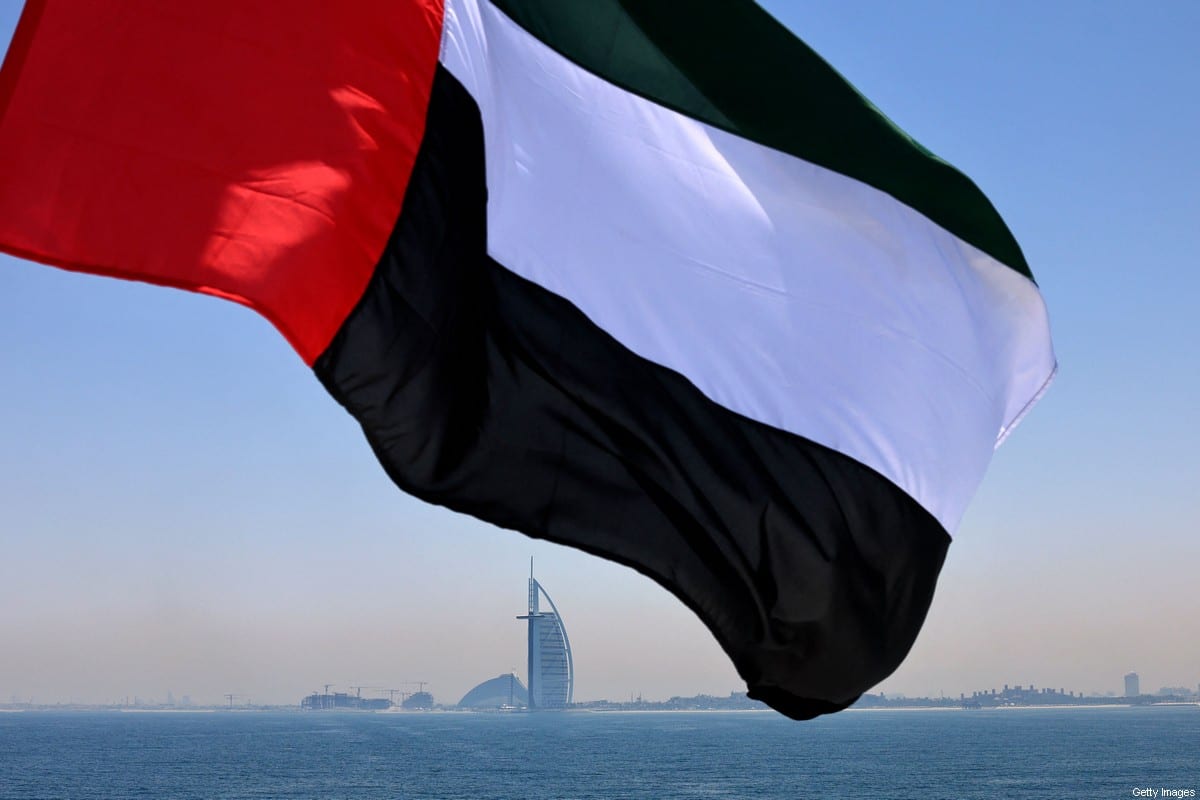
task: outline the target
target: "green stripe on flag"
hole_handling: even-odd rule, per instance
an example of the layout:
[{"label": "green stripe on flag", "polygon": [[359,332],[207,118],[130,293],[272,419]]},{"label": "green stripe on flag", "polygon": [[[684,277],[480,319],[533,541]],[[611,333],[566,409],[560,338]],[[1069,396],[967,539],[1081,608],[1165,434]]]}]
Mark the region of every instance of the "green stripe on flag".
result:
[{"label": "green stripe on flag", "polygon": [[969,178],[925,149],[892,122],[808,46],[750,0],[587,0],[490,0],[525,30],[576,64],[617,86],[698,120],[868,184],[920,212],[951,233],[1027,277],[1033,277],[1018,244],[992,204]]}]

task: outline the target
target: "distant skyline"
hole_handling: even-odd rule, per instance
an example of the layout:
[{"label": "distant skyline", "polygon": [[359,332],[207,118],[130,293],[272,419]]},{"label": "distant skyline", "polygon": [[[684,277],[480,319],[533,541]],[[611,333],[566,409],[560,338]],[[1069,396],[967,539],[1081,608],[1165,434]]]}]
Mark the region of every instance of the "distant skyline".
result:
[{"label": "distant skyline", "polygon": [[[293,706],[311,711],[313,698],[341,696],[360,697],[364,700],[389,699],[397,707],[407,697],[417,693],[418,682],[402,682],[398,687],[322,684],[313,692],[293,702],[265,702],[248,695],[228,693],[222,697],[195,699],[189,694],[177,694],[171,690],[162,695],[133,692],[124,696],[100,701],[84,701],[73,698],[44,700],[34,697],[11,696],[0,699],[0,707],[41,707],[63,705],[96,708],[113,707],[182,708],[247,707],[268,707]],[[1163,686],[1156,689],[1142,689],[1135,673],[1124,676],[1125,691],[1086,691],[1066,686],[1042,686],[1035,683],[1006,683],[1001,686],[976,688],[954,692],[911,694],[902,692],[884,693],[873,691],[867,694],[905,700],[969,699],[990,695],[1032,703],[1044,693],[1057,702],[1065,697],[1081,700],[1162,697],[1194,700],[1200,693],[1200,686]],[[704,696],[677,692],[659,697],[647,697],[641,694],[588,699],[575,704],[610,703],[615,705],[630,702],[658,703],[676,698]],[[441,697],[434,695],[435,707],[454,707],[468,692],[458,695]],[[735,689],[727,693],[712,693],[707,696],[723,698],[746,693]],[[509,672],[481,680],[481,685],[505,678]],[[519,684],[524,692],[523,680],[517,675]],[[422,692],[433,694],[429,689],[421,688]],[[424,688],[430,682],[419,682]]]},{"label": "distant skyline", "polygon": [[[426,680],[439,702],[455,701],[479,681],[525,665],[526,575],[531,554],[571,633],[578,700],[726,693],[745,689],[725,655],[690,611],[646,578],[609,562],[477,522],[405,496],[386,479],[358,430],[269,324],[243,307],[182,292],[58,271],[0,256],[0,698],[98,702],[131,696],[189,695],[199,704],[242,693],[265,703],[293,703],[328,681],[342,687]],[[1200,188],[1200,103],[1195,103],[1200,3],[1121,3],[812,3],[775,0],[764,4],[917,140],[974,179],[1000,210],[1021,244],[1048,303],[1061,370],[1049,393],[1001,448],[952,545],[927,622],[905,664],[872,692],[949,696],[1018,681],[1083,691],[1121,693],[1124,674],[1137,671],[1145,688],[1200,683],[1200,491],[1200,358]],[[0,51],[4,48],[22,4],[0,2]]]}]

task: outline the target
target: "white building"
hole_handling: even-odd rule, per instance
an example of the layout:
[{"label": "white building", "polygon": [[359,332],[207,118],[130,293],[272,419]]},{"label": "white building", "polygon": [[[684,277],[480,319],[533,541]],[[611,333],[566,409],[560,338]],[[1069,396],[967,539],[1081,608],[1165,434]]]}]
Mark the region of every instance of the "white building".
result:
[{"label": "white building", "polygon": [[[564,708],[572,702],[574,677],[573,662],[569,640],[561,617],[551,598],[533,576],[532,559],[528,591],[528,614],[516,618],[528,621],[528,663],[527,668],[529,709],[547,709]],[[539,607],[541,597],[549,604],[551,611],[541,611]]]}]

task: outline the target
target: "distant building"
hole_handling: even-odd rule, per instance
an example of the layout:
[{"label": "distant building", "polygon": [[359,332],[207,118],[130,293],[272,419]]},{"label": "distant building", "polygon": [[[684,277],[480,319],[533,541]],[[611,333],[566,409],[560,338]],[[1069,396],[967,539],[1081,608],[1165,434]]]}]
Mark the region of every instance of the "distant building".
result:
[{"label": "distant building", "polygon": [[519,708],[528,706],[528,695],[526,687],[514,673],[500,675],[481,683],[469,691],[458,703],[459,708],[484,709]]},{"label": "distant building", "polygon": [[393,704],[386,698],[366,698],[341,692],[331,694],[327,692],[320,694],[315,692],[301,700],[301,708],[305,710],[367,710],[376,711],[387,710]]},{"label": "distant building", "polygon": [[401,708],[407,711],[422,710],[431,710],[434,705],[434,699],[431,693],[426,691],[419,691],[403,699],[401,704]]},{"label": "distant building", "polygon": [[[516,618],[528,621],[528,706],[531,710],[564,708],[573,701],[573,660],[568,637],[560,615],[551,598],[533,576],[532,558],[528,590],[528,614]],[[543,596],[552,611],[540,611],[539,602]]]},{"label": "distant building", "polygon": [[1138,674],[1134,671],[1124,676],[1125,697],[1136,697],[1140,695],[1140,682]]},{"label": "distant building", "polygon": [[1061,688],[1057,690],[1046,686],[1038,690],[1034,684],[1026,686],[1019,684],[1013,685],[1005,684],[1002,690],[982,690],[974,692],[970,698],[962,697],[962,702],[969,704],[969,708],[1000,705],[1063,705],[1074,695]]}]

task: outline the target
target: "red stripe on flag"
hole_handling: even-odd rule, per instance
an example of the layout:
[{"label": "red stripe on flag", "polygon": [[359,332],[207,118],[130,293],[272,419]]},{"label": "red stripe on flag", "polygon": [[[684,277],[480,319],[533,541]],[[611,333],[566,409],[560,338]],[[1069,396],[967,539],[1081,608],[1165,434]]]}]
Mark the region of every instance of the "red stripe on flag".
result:
[{"label": "red stripe on flag", "polygon": [[422,135],[441,36],[442,0],[290,0],[206,0],[201,3],[163,3],[158,0],[28,0],[0,79],[0,250],[55,266],[189,289],[242,302],[271,319],[309,365],[321,353],[360,297],[396,222]]}]

